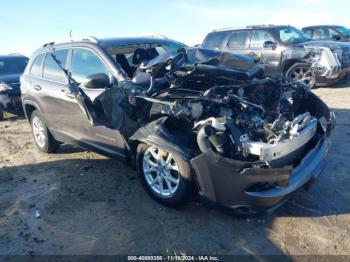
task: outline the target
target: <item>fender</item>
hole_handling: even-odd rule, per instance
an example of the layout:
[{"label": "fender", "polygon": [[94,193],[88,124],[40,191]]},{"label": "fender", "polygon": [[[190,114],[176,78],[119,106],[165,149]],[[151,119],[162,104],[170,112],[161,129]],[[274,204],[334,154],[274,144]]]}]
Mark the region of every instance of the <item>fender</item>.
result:
[{"label": "fender", "polygon": [[157,146],[161,148],[170,152],[174,152],[180,155],[184,160],[189,161],[193,156],[193,150],[190,145],[181,139],[181,137],[176,133],[167,128],[165,124],[169,117],[162,117],[138,129],[129,139],[129,140],[133,142],[137,141]]},{"label": "fender", "polygon": [[37,111],[38,110],[40,112],[42,112],[42,110],[38,103],[35,102],[30,99],[24,98],[22,102],[24,112],[27,119],[28,119],[27,112],[25,108],[26,105],[29,105],[35,107]]}]

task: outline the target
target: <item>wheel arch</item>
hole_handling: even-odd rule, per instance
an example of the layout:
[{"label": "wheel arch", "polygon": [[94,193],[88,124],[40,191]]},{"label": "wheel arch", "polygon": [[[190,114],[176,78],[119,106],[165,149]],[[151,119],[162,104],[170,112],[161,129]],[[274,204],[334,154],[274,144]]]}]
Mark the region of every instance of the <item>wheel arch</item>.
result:
[{"label": "wheel arch", "polygon": [[32,101],[29,101],[27,100],[23,102],[23,107],[26,118],[30,121],[32,113],[36,110],[39,110],[37,111],[41,112],[41,110],[38,104]]},{"label": "wheel arch", "polygon": [[190,161],[193,155],[193,151],[190,147],[186,146],[186,143],[179,138],[178,134],[176,134],[165,126],[165,122],[167,121],[168,117],[162,117],[138,129],[129,139],[129,145],[133,156],[136,156],[136,151],[137,147],[140,143],[144,143],[157,146],[161,148],[170,152],[174,152],[180,156],[186,161]]}]

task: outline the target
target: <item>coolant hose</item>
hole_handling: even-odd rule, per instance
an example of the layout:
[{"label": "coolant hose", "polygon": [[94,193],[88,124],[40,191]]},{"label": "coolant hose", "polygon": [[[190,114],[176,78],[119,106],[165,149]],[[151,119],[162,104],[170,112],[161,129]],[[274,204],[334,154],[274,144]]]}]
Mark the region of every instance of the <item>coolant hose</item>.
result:
[{"label": "coolant hose", "polygon": [[200,150],[200,151],[204,153],[205,152],[212,148],[211,145],[211,143],[209,141],[209,137],[211,134],[211,127],[207,125],[205,125],[201,127],[197,135],[197,143]]}]

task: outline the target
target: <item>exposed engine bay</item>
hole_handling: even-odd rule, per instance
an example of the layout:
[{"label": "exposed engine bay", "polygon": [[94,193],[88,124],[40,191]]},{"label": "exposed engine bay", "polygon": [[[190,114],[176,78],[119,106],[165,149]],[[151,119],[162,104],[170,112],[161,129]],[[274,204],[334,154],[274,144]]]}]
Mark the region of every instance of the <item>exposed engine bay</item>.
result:
[{"label": "exposed engine bay", "polygon": [[172,89],[160,94],[155,98],[136,96],[141,99],[154,103],[151,110],[152,114],[166,115],[172,118],[185,122],[184,126],[193,125],[192,129],[197,135],[196,141],[201,152],[205,152],[210,149],[225,157],[240,159],[259,160],[267,162],[282,158],[290,153],[303,148],[315,135],[318,120],[308,112],[303,112],[300,107],[299,100],[307,96],[304,85],[298,84],[291,84],[282,80],[266,80],[256,80],[246,85],[226,86],[216,86],[195,94],[192,90],[182,90]]},{"label": "exposed engine bay", "polygon": [[122,111],[137,124],[125,131],[127,137],[156,120],[165,117],[172,127],[168,129],[179,139],[183,138],[182,146],[190,149],[193,157],[211,150],[222,157],[244,161],[259,163],[269,167],[280,167],[296,163],[305,155],[307,145],[316,137],[326,132],[329,121],[330,113],[327,106],[309,91],[309,86],[303,83],[284,78],[263,78],[261,66],[248,57],[204,49],[182,49],[175,53],[165,53],[141,65],[130,80],[119,83],[92,101],[84,104],[99,104],[107,117],[109,127],[120,130],[126,126],[123,119],[113,117]]},{"label": "exposed engine bay", "polygon": [[[139,67],[132,80],[127,83],[124,89],[128,90],[126,95],[120,103],[120,107],[134,120],[143,126],[155,119],[166,116],[180,132],[189,138],[193,143],[186,145],[192,148],[200,154],[212,150],[223,157],[246,161],[259,162],[271,167],[288,165],[300,159],[304,153],[306,145],[315,137],[318,127],[327,128],[327,120],[314,110],[308,110],[306,104],[310,95],[308,86],[300,82],[293,82],[284,78],[262,78],[261,68],[246,57],[202,49],[184,49],[175,54],[167,54],[158,57]],[[102,104],[107,105],[106,101],[102,99]]]}]

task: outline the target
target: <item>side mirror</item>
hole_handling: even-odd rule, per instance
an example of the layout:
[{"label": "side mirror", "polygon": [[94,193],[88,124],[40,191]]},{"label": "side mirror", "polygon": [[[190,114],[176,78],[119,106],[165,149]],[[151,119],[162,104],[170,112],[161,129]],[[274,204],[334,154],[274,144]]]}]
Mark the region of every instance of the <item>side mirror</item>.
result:
[{"label": "side mirror", "polygon": [[275,49],[277,46],[276,42],[270,41],[265,41],[263,44],[263,46],[264,48],[268,48]]},{"label": "side mirror", "polygon": [[96,74],[88,76],[88,79],[84,86],[89,89],[101,89],[112,86],[111,85],[111,82],[109,77],[105,74],[101,73],[102,74]]},{"label": "side mirror", "polygon": [[332,35],[332,39],[337,41],[341,40],[341,37],[338,35]]}]

